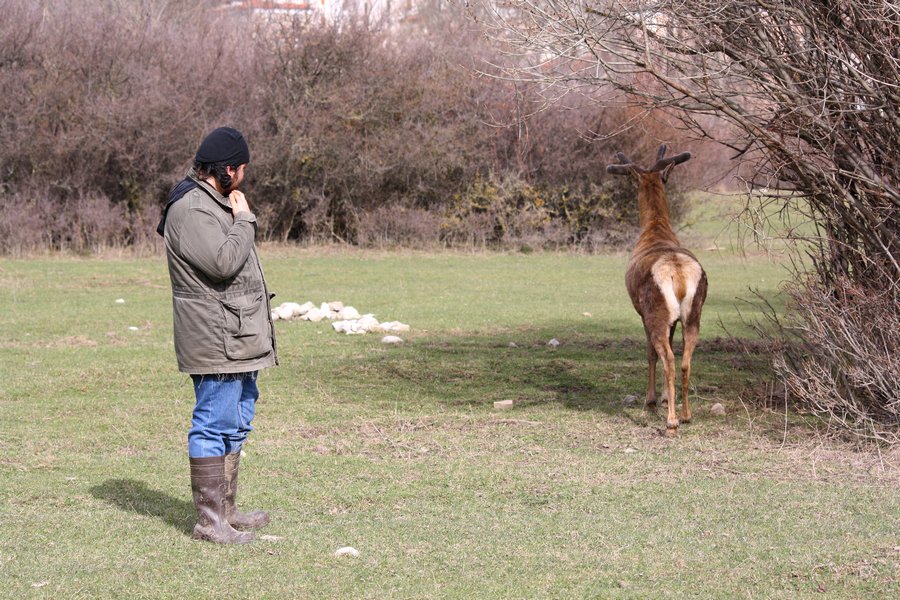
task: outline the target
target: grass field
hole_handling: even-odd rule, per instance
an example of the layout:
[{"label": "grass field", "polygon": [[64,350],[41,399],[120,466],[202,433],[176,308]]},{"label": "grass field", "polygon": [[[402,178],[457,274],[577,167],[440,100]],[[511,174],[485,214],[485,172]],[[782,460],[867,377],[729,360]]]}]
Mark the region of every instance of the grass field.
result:
[{"label": "grass field", "polygon": [[[703,212],[685,237],[695,243],[711,281],[700,344],[694,362],[695,418],[674,440],[660,436],[663,418],[622,400],[645,391],[643,331],[623,289],[624,255],[432,253],[266,248],[261,256],[277,302],[341,300],[383,320],[400,320],[413,326],[403,346],[382,345],[378,336],[342,336],[325,323],[276,322],[281,366],[263,373],[257,419],[242,464],[241,505],[270,510],[272,523],[250,547],[221,547],[189,540],[193,524],[185,441],[194,396],[188,378],[175,369],[168,281],[163,257],[88,259],[47,257],[0,261],[0,415],[0,597],[306,598],[882,598],[900,595],[900,457],[859,453],[817,437],[814,428],[796,415],[761,410],[750,402],[765,375],[765,352],[747,356],[725,335],[752,336],[741,316],[753,318],[748,287],[774,302],[785,271],[768,256],[735,252],[717,210]],[[361,551],[356,558],[334,558],[336,548],[350,545]],[[512,399],[513,410],[496,412],[492,402]],[[708,411],[718,401],[729,411],[723,419]]]}]

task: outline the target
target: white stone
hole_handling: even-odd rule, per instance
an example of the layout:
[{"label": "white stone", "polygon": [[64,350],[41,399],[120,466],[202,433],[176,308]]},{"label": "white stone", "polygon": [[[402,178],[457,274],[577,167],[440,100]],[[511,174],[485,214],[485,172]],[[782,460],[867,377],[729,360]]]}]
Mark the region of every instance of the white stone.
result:
[{"label": "white stone", "polygon": [[129,326],[128,329],[130,331],[137,331],[140,329],[136,326]]},{"label": "white stone", "polygon": [[278,308],[286,311],[290,311],[290,317],[286,318],[292,318],[300,315],[299,308],[300,310],[300,305],[294,302],[283,302]]},{"label": "white stone", "polygon": [[371,315],[365,315],[356,321],[359,328],[367,332],[378,331],[380,326],[379,322]]},{"label": "white stone", "polygon": [[300,305],[296,312],[298,316],[304,315],[316,306],[311,302],[308,301],[301,305]]},{"label": "white stone", "polygon": [[319,310],[323,316],[323,318],[327,318],[332,319],[332,312],[328,304],[323,302],[320,306]]},{"label": "white stone", "polygon": [[719,416],[726,416],[726,410],[724,406],[720,403],[715,403],[710,407],[710,411],[712,415]]},{"label": "white stone", "polygon": [[272,321],[276,321],[280,319],[280,317],[276,311],[276,310],[273,309],[270,314],[271,314],[271,317]]},{"label": "white stone", "polygon": [[387,344],[394,344],[403,343],[403,340],[397,336],[389,335],[382,338],[381,342]]},{"label": "white stone", "polygon": [[514,342],[510,342],[508,346],[508,347],[513,348],[518,348],[518,345]]},{"label": "white stone", "polygon": [[550,346],[555,349],[556,348],[560,345],[560,343],[556,338],[552,338],[546,345]]},{"label": "white stone", "polygon": [[328,302],[329,309],[333,312],[340,312],[343,310],[344,306],[343,302],[339,301]]},{"label": "white stone", "polygon": [[325,316],[320,309],[316,308],[311,308],[308,312],[304,314],[302,318],[306,320],[314,322],[318,322],[325,318]]},{"label": "white stone", "polygon": [[293,318],[294,314],[293,310],[289,307],[282,305],[276,308],[275,308],[273,312],[277,313],[280,319],[289,320]]},{"label": "white stone", "polygon": [[503,400],[501,401],[495,401],[493,404],[495,410],[508,410],[514,407],[514,400]]},{"label": "white stone", "polygon": [[351,306],[347,306],[340,311],[339,318],[346,320],[355,320],[360,318],[360,314],[357,309]]},{"label": "white stone", "polygon": [[355,558],[360,556],[359,551],[352,547],[342,547],[335,551],[334,556],[337,557],[344,557],[346,556]]},{"label": "white stone", "polygon": [[360,327],[359,321],[355,320],[344,320],[342,321],[336,321],[332,323],[333,328],[340,333],[344,333],[348,335],[359,335],[367,333],[367,330]]},{"label": "white stone", "polygon": [[120,304],[124,304],[125,302],[126,301],[122,298],[119,298],[115,300],[115,303]]},{"label": "white stone", "polygon": [[381,330],[385,332],[408,332],[410,329],[409,325],[402,323],[398,321],[392,321],[390,322],[381,323]]}]

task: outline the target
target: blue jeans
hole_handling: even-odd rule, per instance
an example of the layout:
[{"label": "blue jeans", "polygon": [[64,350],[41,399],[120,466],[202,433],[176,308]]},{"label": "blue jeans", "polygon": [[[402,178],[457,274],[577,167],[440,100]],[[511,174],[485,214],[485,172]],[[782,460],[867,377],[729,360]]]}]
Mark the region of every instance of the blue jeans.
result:
[{"label": "blue jeans", "polygon": [[238,452],[252,429],[251,422],[255,414],[255,407],[259,392],[256,384],[258,371],[245,373],[201,375],[192,375],[196,399],[191,428],[188,434],[188,450],[190,458],[199,458],[219,456]]}]

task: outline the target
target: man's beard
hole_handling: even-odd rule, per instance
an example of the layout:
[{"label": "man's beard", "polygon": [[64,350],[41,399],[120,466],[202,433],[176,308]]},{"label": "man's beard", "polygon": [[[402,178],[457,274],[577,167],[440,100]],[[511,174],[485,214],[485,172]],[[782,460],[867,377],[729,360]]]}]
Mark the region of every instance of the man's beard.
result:
[{"label": "man's beard", "polygon": [[233,191],[237,190],[242,182],[242,180],[237,180],[237,177],[232,177],[231,183],[227,186],[223,186],[224,191],[223,195],[227,196],[229,194]]}]

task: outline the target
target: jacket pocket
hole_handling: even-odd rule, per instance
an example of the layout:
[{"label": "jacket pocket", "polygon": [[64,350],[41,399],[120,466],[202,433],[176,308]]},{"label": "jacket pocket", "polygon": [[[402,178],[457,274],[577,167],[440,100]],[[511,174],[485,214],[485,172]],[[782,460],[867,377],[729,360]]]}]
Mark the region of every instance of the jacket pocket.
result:
[{"label": "jacket pocket", "polygon": [[226,355],[229,359],[238,360],[246,360],[260,357],[268,353],[272,349],[270,340],[267,303],[261,294],[256,296],[249,296],[222,302],[224,317],[224,342]]}]

